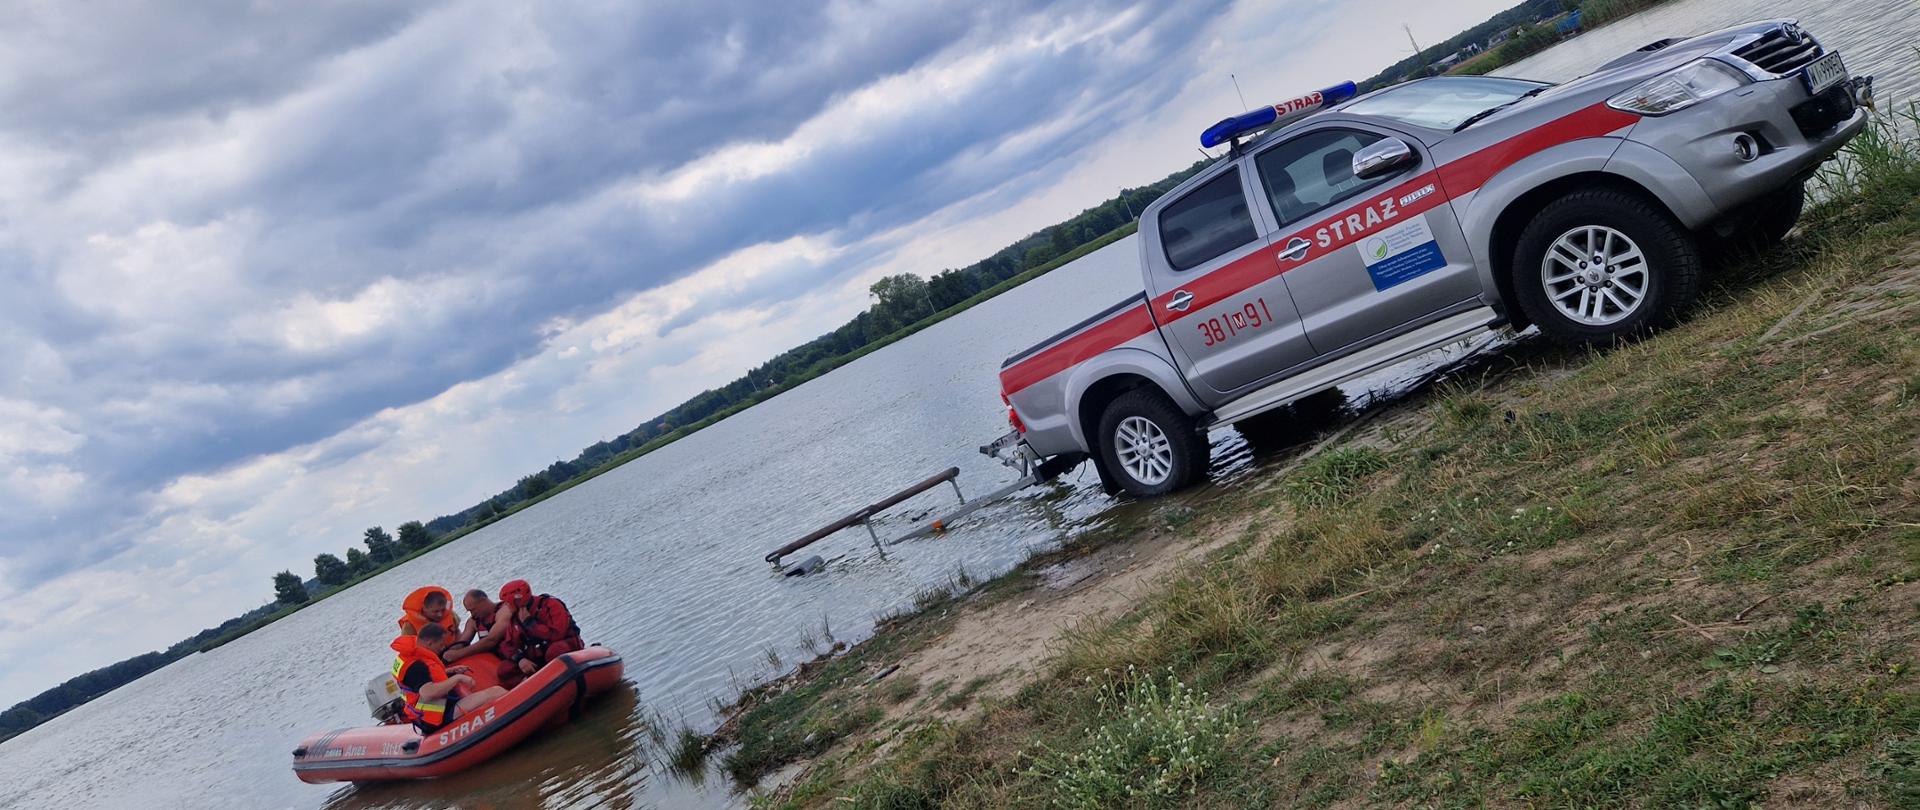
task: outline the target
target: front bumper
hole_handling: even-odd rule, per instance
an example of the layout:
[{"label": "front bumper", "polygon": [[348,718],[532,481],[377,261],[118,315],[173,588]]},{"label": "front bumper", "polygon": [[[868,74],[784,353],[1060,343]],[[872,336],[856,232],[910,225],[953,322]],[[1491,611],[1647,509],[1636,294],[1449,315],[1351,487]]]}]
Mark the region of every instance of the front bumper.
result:
[{"label": "front bumper", "polygon": [[1807,177],[1867,124],[1867,112],[1861,101],[1871,102],[1871,77],[1852,77],[1816,96],[1809,93],[1803,81],[1796,75],[1754,82],[1668,116],[1643,118],[1627,137],[1670,157],[1696,181],[1713,208],[1700,219],[1726,214],[1765,194]]}]

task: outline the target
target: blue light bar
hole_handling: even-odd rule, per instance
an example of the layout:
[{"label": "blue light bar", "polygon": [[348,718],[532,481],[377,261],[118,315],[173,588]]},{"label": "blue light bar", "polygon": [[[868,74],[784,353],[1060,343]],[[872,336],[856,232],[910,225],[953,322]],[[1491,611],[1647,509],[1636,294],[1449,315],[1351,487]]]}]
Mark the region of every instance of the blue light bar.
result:
[{"label": "blue light bar", "polygon": [[1241,135],[1270,127],[1277,124],[1297,119],[1348,100],[1357,94],[1357,86],[1350,81],[1223,120],[1204,131],[1201,137],[1201,146],[1210,148],[1228,142]]}]

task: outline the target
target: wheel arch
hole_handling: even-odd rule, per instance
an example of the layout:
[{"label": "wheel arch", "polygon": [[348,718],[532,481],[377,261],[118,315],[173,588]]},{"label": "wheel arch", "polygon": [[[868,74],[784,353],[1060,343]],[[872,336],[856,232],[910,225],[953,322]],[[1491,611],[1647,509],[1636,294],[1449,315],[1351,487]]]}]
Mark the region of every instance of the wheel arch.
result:
[{"label": "wheel arch", "polygon": [[1595,189],[1609,189],[1638,196],[1678,219],[1672,207],[1654,191],[1626,176],[1601,170],[1590,170],[1570,173],[1552,178],[1516,195],[1504,205],[1489,225],[1485,242],[1487,253],[1485,260],[1493,285],[1501,299],[1503,312],[1516,330],[1525,328],[1532,323],[1517,302],[1513,261],[1520,236],[1533,217],[1554,200],[1574,192]]},{"label": "wheel arch", "polygon": [[1068,385],[1072,419],[1070,423],[1074,438],[1081,448],[1097,459],[1099,454],[1095,439],[1099,420],[1107,405],[1126,391],[1147,387],[1157,390],[1190,416],[1199,416],[1207,409],[1194,397],[1173,365],[1159,355],[1140,349],[1126,348],[1112,351],[1095,358],[1076,371]]}]

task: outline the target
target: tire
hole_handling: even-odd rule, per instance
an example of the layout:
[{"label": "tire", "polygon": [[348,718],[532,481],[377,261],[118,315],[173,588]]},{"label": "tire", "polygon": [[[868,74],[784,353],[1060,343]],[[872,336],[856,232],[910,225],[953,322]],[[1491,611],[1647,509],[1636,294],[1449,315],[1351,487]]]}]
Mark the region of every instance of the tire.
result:
[{"label": "tire", "polygon": [[[1603,346],[1633,339],[1670,323],[1698,297],[1701,277],[1701,254],[1692,234],[1656,204],[1632,193],[1609,189],[1574,192],[1550,203],[1524,228],[1516,245],[1511,274],[1517,300],[1524,313],[1550,340],[1572,347]],[[1596,250],[1605,254],[1603,261],[1593,261]]]},{"label": "tire", "polygon": [[1146,387],[1125,392],[1108,404],[1099,421],[1096,443],[1103,465],[1121,489],[1137,497],[1155,497],[1179,490],[1197,481],[1205,471],[1210,457],[1210,445],[1194,421],[1161,392]]}]

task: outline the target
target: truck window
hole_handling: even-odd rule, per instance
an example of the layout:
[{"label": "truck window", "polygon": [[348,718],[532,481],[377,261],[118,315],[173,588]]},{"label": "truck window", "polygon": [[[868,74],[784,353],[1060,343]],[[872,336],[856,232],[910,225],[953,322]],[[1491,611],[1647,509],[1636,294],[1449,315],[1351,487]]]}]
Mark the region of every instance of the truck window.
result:
[{"label": "truck window", "polygon": [[1160,237],[1168,262],[1176,272],[1191,269],[1255,240],[1257,235],[1240,182],[1238,169],[1230,169],[1165,207],[1159,217]]},{"label": "truck window", "polygon": [[1385,176],[1364,182],[1352,174],[1352,157],[1357,151],[1381,139],[1378,135],[1353,130],[1331,129],[1310,132],[1263,151],[1256,157],[1256,167],[1280,225],[1292,223],[1387,180]]}]

